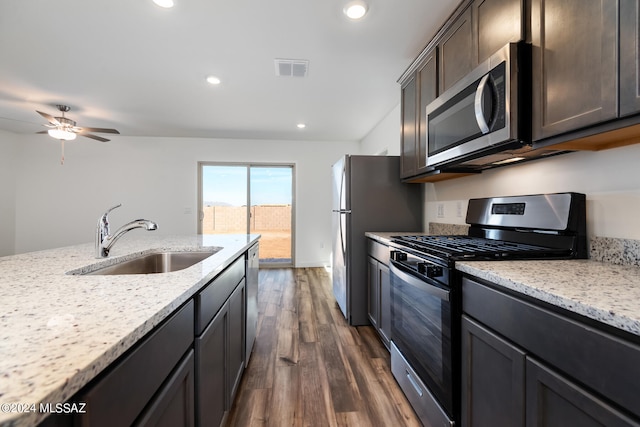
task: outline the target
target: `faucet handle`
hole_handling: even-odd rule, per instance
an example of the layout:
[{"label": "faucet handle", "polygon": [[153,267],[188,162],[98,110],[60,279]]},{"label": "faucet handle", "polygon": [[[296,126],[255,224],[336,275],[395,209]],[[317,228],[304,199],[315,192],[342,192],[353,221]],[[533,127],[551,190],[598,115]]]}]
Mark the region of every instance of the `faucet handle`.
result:
[{"label": "faucet handle", "polygon": [[120,204],[114,206],[108,209],[103,215],[103,217],[105,217],[113,210],[122,206],[121,202]]}]

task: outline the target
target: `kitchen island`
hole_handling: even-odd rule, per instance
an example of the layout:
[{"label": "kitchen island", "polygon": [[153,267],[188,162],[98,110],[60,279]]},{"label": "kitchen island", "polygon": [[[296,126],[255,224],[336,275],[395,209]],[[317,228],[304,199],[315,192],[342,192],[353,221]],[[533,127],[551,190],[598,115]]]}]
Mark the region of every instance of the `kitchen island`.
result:
[{"label": "kitchen island", "polygon": [[[85,244],[0,258],[0,293],[1,297],[0,330],[0,426],[34,426],[49,414],[40,412],[40,404],[56,404],[65,402],[191,298],[221,272],[257,242],[259,235],[130,236],[121,239],[106,259],[94,259],[94,244]],[[186,269],[167,273],[139,275],[95,275],[67,274],[71,272],[80,273],[155,251],[188,251],[211,250],[213,255]]]}]

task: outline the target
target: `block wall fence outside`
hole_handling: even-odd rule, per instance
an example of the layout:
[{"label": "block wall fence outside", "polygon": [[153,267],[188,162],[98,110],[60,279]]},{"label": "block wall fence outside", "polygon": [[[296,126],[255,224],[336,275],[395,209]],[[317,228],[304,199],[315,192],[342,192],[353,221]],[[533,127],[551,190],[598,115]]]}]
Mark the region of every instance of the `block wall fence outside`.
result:
[{"label": "block wall fence outside", "polygon": [[[242,206],[238,207],[234,206],[204,206],[203,231],[204,234],[210,233],[243,232],[246,230],[246,207]],[[250,208],[251,216],[250,231],[291,230],[291,205],[255,205]]]}]

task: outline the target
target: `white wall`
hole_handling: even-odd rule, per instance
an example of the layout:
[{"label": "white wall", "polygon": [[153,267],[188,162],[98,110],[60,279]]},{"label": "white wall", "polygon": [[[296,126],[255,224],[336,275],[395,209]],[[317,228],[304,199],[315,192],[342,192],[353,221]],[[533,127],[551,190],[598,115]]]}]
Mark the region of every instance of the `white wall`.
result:
[{"label": "white wall", "polygon": [[18,144],[17,135],[0,130],[0,256],[12,255],[14,251],[15,234],[14,233],[16,199],[16,190],[15,186],[16,182],[17,154],[16,155]]},{"label": "white wall", "polygon": [[[571,191],[585,193],[587,197],[588,236],[636,239],[640,239],[640,144],[598,152],[575,152],[519,165],[505,167],[485,172],[478,176],[467,177],[426,185],[427,211],[427,222],[464,223],[468,198],[562,192]],[[444,217],[437,217],[438,203],[444,206]],[[460,218],[457,214],[458,203],[464,207]]]},{"label": "white wall", "polygon": [[[35,135],[21,135],[16,185],[15,252],[19,253],[85,242],[93,242],[97,218],[109,207],[119,203],[124,205],[109,215],[113,229],[137,217],[156,221],[160,228],[153,233],[172,234],[195,233],[197,228],[197,161],[294,163],[296,176],[296,226],[295,257],[297,266],[322,266],[330,261],[331,220],[330,215],[331,200],[330,167],[344,153],[359,153],[360,144],[356,142],[321,142],[153,138],[119,136],[106,143],[80,138],[66,144],[64,165],[60,166],[60,143]],[[190,208],[192,213],[185,214],[185,208]],[[129,235],[147,231],[135,230]]]},{"label": "white wall", "polygon": [[361,142],[362,146],[362,154],[373,155],[384,153],[390,155],[400,155],[400,134],[401,130],[400,115],[400,103],[395,108],[388,113],[369,133]]}]

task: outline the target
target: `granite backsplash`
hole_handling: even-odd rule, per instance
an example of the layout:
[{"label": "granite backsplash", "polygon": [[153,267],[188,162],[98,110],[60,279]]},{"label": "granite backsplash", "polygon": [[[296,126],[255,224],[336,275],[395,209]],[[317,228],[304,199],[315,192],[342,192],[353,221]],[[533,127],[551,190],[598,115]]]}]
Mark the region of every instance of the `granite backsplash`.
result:
[{"label": "granite backsplash", "polygon": [[[605,262],[617,265],[634,266],[640,266],[640,240],[600,237],[591,237],[589,240],[589,257],[591,260]],[[428,232],[433,235],[468,235],[469,225],[463,224],[429,223]]]}]

